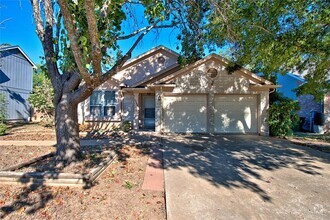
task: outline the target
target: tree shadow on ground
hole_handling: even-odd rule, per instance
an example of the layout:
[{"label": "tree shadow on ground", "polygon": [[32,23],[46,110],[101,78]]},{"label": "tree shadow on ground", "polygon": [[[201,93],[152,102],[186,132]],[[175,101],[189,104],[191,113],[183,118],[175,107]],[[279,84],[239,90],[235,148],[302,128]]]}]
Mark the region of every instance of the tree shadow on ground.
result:
[{"label": "tree shadow on ground", "polygon": [[172,136],[162,136],[162,144],[164,148],[164,162],[166,170],[187,168],[189,173],[198,178],[202,178],[208,181],[213,185],[217,187],[234,188],[246,189],[258,195],[264,201],[271,202],[272,198],[252,179],[256,179],[265,182],[269,180],[265,180],[258,172],[264,170],[273,171],[285,168],[292,168],[296,170],[313,176],[317,175],[321,175],[322,168],[313,163],[317,161],[326,163],[330,163],[330,154],[328,154],[304,147],[292,144],[285,140],[249,135],[172,135]]},{"label": "tree shadow on ground", "polygon": [[[31,169],[40,169],[38,171],[44,172],[43,178],[35,178],[30,176],[22,178],[18,181],[23,184],[24,184],[19,193],[10,204],[3,205],[0,209],[0,218],[4,218],[12,213],[23,209],[26,214],[32,214],[45,207],[54,197],[52,187],[45,185],[46,178],[58,179],[58,175],[64,169],[55,168],[55,163],[50,163],[42,169],[36,164],[31,165]],[[95,140],[98,145],[88,146],[81,146],[82,151],[91,153],[102,152],[110,150],[115,150],[117,154],[117,159],[120,163],[125,161],[131,156],[122,149],[126,146],[126,148],[132,145],[136,146],[139,154],[152,154],[149,147],[160,139],[156,137],[151,138],[147,135],[141,135],[136,133],[132,133],[125,136],[116,135],[116,138]],[[102,160],[95,160],[85,164],[83,169],[87,170],[94,167]],[[86,184],[81,190],[89,189],[99,183],[96,181],[91,184]]]}]

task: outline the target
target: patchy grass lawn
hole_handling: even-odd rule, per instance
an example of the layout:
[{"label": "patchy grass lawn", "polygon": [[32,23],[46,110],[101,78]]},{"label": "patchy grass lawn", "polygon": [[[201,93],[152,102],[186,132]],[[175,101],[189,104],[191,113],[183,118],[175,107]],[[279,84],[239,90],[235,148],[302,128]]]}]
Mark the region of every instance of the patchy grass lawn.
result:
[{"label": "patchy grass lawn", "polygon": [[294,134],[294,137],[299,138],[305,139],[308,140],[312,140],[321,141],[325,142],[330,143],[330,134],[320,134],[308,133],[298,132]]},{"label": "patchy grass lawn", "polygon": [[[119,219],[165,219],[165,204],[163,192],[145,191],[141,189],[145,173],[148,157],[149,148],[130,145],[125,145],[120,151],[118,158],[109,167],[97,180],[94,186],[85,189],[78,187],[53,187],[41,185],[16,185],[0,184],[0,218],[9,219]],[[55,150],[54,147],[49,146],[41,147],[34,147],[0,146],[0,168],[30,159],[33,157]],[[42,130],[39,125],[20,125],[22,126],[12,127],[9,135],[16,140],[25,140],[29,135],[36,138]]]},{"label": "patchy grass lawn", "polygon": [[8,130],[6,135],[2,136],[0,136],[0,141],[3,140],[14,140],[12,141],[21,140],[39,141],[46,140],[55,140],[55,129],[50,127],[44,127],[37,123],[12,123],[8,124]]}]

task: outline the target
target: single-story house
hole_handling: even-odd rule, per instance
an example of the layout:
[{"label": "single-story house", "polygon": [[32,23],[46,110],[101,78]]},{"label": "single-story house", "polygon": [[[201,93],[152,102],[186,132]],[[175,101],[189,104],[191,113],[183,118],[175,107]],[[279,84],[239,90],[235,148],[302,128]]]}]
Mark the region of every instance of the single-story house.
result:
[{"label": "single-story house", "polygon": [[7,120],[17,121],[20,120],[29,120],[31,116],[31,108],[27,100],[32,91],[33,85],[33,69],[37,67],[35,65],[32,61],[23,51],[19,46],[4,46],[0,48],[0,93],[4,94],[7,104]]},{"label": "single-story house", "polygon": [[307,82],[302,76],[296,73],[288,73],[284,75],[278,74],[277,77],[277,83],[283,86],[276,90],[285,97],[298,101],[301,109],[297,113],[300,117],[305,119],[304,126],[303,124],[303,129],[309,131],[313,132],[315,130],[321,130],[319,129],[314,129],[315,114],[319,113],[323,114],[324,123],[323,128],[323,132],[330,132],[330,93],[328,93],[324,96],[324,100],[320,102],[315,101],[314,96],[309,94],[297,96],[295,90],[300,86]]},{"label": "single-story house", "polygon": [[90,98],[81,103],[78,108],[79,122],[106,127],[126,121],[130,121],[134,129],[153,129],[157,132],[173,132],[184,133],[188,132],[199,133],[237,133],[241,134],[250,133],[264,135],[269,135],[269,129],[267,125],[269,101],[269,93],[275,90],[278,86],[243,68],[230,73],[225,69],[230,61],[218,55],[212,54],[192,64],[182,67],[177,63],[178,54],[166,47],[160,46],[149,51],[128,62],[113,78],[96,89]]}]

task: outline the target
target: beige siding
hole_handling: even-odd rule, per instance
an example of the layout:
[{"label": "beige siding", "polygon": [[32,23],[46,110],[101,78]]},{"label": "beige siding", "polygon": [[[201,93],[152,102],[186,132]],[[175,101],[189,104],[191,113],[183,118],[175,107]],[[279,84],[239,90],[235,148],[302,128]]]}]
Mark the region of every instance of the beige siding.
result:
[{"label": "beige siding", "polygon": [[[125,83],[130,86],[135,85],[135,84],[153,76],[162,71],[172,66],[177,65],[177,57],[174,55],[166,51],[162,50],[157,53],[127,68],[115,75],[114,78],[119,81],[123,81]],[[159,57],[163,57],[166,61],[164,63],[160,63],[158,59]]]},{"label": "beige siding", "polygon": [[[193,69],[182,75],[176,79],[176,87],[173,92],[182,93],[209,93],[207,92],[230,94],[245,94],[249,93],[249,80],[237,72],[230,74],[225,70],[225,66],[220,62],[211,60]],[[209,78],[206,73],[210,68],[214,68],[218,70],[218,75],[213,79]]]},{"label": "beige siding", "polygon": [[258,121],[260,129],[260,134],[268,136],[269,134],[269,127],[268,123],[269,111],[269,93],[268,91],[264,91],[260,93],[258,103],[259,104],[258,109],[259,119]]},{"label": "beige siding", "polygon": [[123,101],[123,109],[122,116],[123,120],[126,120],[133,121],[134,117],[134,95],[132,94],[124,94]]}]

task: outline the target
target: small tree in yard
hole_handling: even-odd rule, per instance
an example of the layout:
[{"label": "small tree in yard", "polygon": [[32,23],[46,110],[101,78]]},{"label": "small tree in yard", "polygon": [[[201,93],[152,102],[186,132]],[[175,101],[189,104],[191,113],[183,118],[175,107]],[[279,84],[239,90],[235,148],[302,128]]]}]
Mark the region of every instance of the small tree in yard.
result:
[{"label": "small tree in yard", "polygon": [[[182,64],[195,61],[203,56],[206,46],[211,50],[217,47],[225,46],[233,51],[230,58],[266,73],[278,71],[283,72],[294,67],[302,70],[311,65],[317,66],[309,79],[325,80],[324,76],[328,69],[327,60],[329,56],[329,33],[328,10],[322,10],[330,7],[327,1],[316,0],[300,1],[285,1],[281,0],[267,1],[219,0],[175,0],[135,0],[131,1],[123,0],[31,0],[36,26],[36,30],[43,47],[47,70],[54,92],[55,123],[57,147],[57,160],[60,165],[68,164],[80,158],[80,145],[78,129],[77,107],[79,103],[89,97],[95,88],[112,78],[122,67],[131,56],[132,52],[145,35],[154,29],[178,27],[179,33],[178,39],[181,43],[183,56],[179,58]],[[126,49],[124,53],[118,45],[125,40]]]},{"label": "small tree in yard", "polygon": [[33,76],[34,87],[33,88],[33,93],[29,96],[28,100],[31,105],[36,109],[36,111],[41,113],[42,114],[42,118],[41,119],[45,126],[49,126],[53,125],[54,113],[54,91],[51,83],[50,80],[46,74],[46,70],[42,67],[44,66],[39,66]]},{"label": "small tree in yard", "polygon": [[7,114],[6,103],[6,99],[4,94],[0,93],[0,136],[5,134],[7,130],[6,120]]},{"label": "small tree in yard", "polygon": [[299,117],[297,113],[299,109],[299,105],[298,101],[296,101],[286,98],[280,97],[270,105],[269,112],[269,123],[270,135],[273,136],[278,136],[282,137],[292,135],[293,129],[295,127],[299,124]]}]

